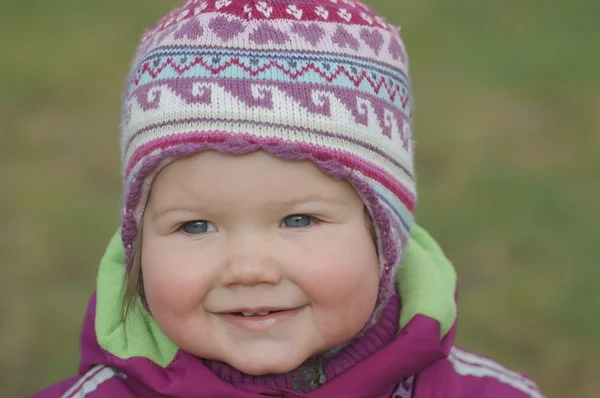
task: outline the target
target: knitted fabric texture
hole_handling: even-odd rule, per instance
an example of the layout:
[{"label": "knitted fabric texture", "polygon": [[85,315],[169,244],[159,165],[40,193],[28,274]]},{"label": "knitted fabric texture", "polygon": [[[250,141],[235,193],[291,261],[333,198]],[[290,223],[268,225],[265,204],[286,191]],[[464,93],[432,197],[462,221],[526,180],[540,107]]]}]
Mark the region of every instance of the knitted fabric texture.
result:
[{"label": "knitted fabric texture", "polygon": [[123,97],[121,143],[124,184],[124,200],[121,232],[126,251],[126,262],[131,265],[133,244],[143,215],[153,178],[160,169],[177,158],[209,149],[230,153],[246,153],[260,149],[284,159],[309,159],[334,178],[346,178],[362,197],[375,223],[380,261],[380,288],[376,314],[382,310],[394,292],[394,276],[401,262],[412,224],[416,200],[412,135],[412,99],[405,48],[398,30],[361,3],[345,0],[193,0],[172,11],[144,34],[136,52]]}]

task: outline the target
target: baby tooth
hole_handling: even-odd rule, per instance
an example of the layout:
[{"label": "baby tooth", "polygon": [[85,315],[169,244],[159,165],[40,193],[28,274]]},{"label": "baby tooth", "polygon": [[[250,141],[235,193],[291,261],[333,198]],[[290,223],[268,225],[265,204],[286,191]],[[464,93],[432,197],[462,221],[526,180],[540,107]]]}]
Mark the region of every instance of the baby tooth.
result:
[{"label": "baby tooth", "polygon": [[242,315],[245,316],[264,316],[269,314],[270,312],[268,311],[266,312],[252,313],[246,312],[242,312]]}]

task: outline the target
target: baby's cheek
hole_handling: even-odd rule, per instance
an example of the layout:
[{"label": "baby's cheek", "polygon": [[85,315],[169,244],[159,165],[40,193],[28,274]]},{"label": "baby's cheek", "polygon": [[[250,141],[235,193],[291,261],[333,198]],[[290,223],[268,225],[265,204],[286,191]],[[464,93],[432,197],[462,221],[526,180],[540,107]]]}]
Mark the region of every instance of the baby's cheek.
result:
[{"label": "baby's cheek", "polygon": [[[331,316],[345,316],[352,313],[356,315],[366,311],[370,313],[373,309],[377,298],[379,279],[379,274],[377,266],[371,267],[366,264],[351,264],[351,259],[342,261],[336,266],[337,272],[312,278],[308,289],[303,289],[311,298],[312,302],[323,310],[329,312]],[[331,263],[323,263],[322,267],[332,267]]]},{"label": "baby's cheek", "polygon": [[143,259],[143,275],[145,291],[148,303],[152,312],[165,312],[173,316],[184,317],[192,313],[202,303],[203,295],[202,277],[198,274],[197,269],[184,261],[175,254],[167,257],[159,254]]},{"label": "baby's cheek", "polygon": [[352,317],[360,324],[368,319],[374,310],[379,289],[379,266],[375,254],[370,254],[366,252],[357,252],[353,251],[340,262],[336,277],[332,279],[328,290],[329,299],[332,306],[336,305],[337,312],[343,317]]},{"label": "baby's cheek", "polygon": [[379,266],[377,257],[375,251],[361,250],[356,247],[348,251],[338,260],[339,265],[337,268],[337,279],[340,279],[344,289],[349,290],[360,289],[361,291],[367,288],[377,288],[379,280]]}]

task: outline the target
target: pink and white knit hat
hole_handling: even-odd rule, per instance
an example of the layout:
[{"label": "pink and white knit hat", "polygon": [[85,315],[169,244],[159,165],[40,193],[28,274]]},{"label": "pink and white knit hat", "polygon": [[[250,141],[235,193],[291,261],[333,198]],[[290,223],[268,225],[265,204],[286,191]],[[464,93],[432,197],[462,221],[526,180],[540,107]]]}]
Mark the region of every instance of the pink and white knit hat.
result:
[{"label": "pink and white knit hat", "polygon": [[381,269],[379,309],[387,302],[394,290],[394,275],[400,265],[413,220],[416,198],[412,136],[412,101],[406,52],[398,30],[361,3],[348,0],[191,0],[170,13],[144,34],[136,52],[123,100],[121,134],[121,143],[124,184],[124,203],[121,233],[126,250],[126,262],[130,264],[133,245],[153,178],[160,169],[177,158],[209,149],[230,153],[245,153],[261,149],[284,159],[309,159],[334,178],[346,178],[362,197],[375,222]]}]

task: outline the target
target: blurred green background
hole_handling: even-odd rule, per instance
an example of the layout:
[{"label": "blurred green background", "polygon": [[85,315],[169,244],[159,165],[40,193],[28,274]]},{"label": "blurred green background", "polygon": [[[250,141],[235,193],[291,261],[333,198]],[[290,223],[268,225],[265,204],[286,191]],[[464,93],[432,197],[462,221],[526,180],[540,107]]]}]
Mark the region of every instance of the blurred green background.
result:
[{"label": "blurred green background", "polygon": [[[391,21],[402,26],[411,61],[416,104],[417,163],[420,188],[419,221],[439,240],[458,269],[461,283],[459,343],[532,375],[550,397],[596,398],[600,396],[600,263],[600,23],[600,3],[596,0],[538,0],[520,1],[374,0],[370,3]],[[76,372],[78,360],[78,334],[87,300],[94,287],[96,267],[106,243],[119,224],[120,189],[118,135],[120,97],[135,45],[143,30],[178,2],[165,0],[40,1],[0,0],[0,252],[2,259],[0,290],[0,397],[25,397],[40,388]]]}]

